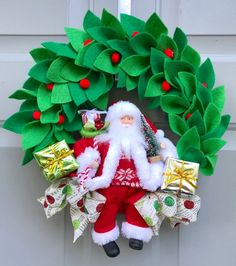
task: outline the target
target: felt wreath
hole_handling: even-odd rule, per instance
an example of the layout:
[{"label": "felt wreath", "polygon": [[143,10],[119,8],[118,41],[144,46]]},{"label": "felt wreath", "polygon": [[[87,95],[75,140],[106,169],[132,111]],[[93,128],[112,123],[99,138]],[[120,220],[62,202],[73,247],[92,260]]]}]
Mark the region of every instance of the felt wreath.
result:
[{"label": "felt wreath", "polygon": [[230,115],[221,115],[225,101],[224,86],[214,88],[215,78],[214,70],[210,58],[201,64],[200,54],[189,45],[186,35],[180,28],[176,28],[173,37],[168,36],[168,30],[156,13],[152,14],[149,19],[145,22],[133,16],[121,14],[120,21],[107,11],[103,10],[101,19],[88,10],[84,18],[83,25],[84,30],[66,27],[65,31],[70,43],[44,42],[41,48],[33,49],[30,53],[36,63],[29,71],[29,77],[23,85],[22,89],[15,91],[9,98],[25,101],[21,104],[19,111],[8,118],[4,124],[4,128],[22,134],[22,145],[25,152],[23,165],[33,159],[33,153],[40,150],[49,145],[65,139],[68,144],[76,142],[72,133],[81,130],[82,126],[81,118],[78,114],[78,109],[89,108],[97,108],[102,110],[107,108],[109,93],[116,81],[116,88],[124,88],[128,91],[136,90],[140,101],[147,97],[150,101],[148,107],[154,109],[158,108],[167,113],[171,130],[180,137],[177,146],[178,155],[180,159],[199,163],[201,172],[205,175],[213,175],[218,151],[227,143],[221,139],[227,128],[230,120]]}]

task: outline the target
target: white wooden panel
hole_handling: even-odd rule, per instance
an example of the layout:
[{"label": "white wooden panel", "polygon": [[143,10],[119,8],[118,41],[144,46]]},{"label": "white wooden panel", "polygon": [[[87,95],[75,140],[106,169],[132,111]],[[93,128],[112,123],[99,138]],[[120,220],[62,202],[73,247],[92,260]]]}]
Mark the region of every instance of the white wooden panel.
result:
[{"label": "white wooden panel", "polygon": [[235,159],[236,153],[235,151],[227,152],[220,152],[219,160],[213,177],[204,177],[200,178],[199,187],[199,193],[202,200],[202,204],[197,223],[194,224],[188,227],[181,227],[180,234],[180,258],[179,265],[184,266],[190,265],[195,266],[223,265],[232,266],[236,266],[235,244],[236,246],[236,229],[235,231],[236,219],[235,190],[236,186],[235,172],[236,170]]},{"label": "white wooden panel", "polygon": [[131,13],[132,15],[144,20],[146,20],[149,18],[151,14],[155,12],[159,13],[159,5],[160,1],[156,0],[152,0],[146,1],[145,2],[141,0],[133,0],[131,3]]},{"label": "white wooden panel", "polygon": [[84,15],[86,14],[87,10],[91,9],[92,6],[91,2],[93,1],[89,0],[70,0],[69,3],[69,26],[72,27],[80,28],[82,29]]},{"label": "white wooden panel", "polygon": [[101,17],[102,12],[103,8],[107,9],[108,11],[109,12],[116,16],[118,15],[118,0],[93,0],[91,4],[93,8],[93,12],[100,17]]},{"label": "white wooden panel", "polygon": [[236,14],[236,2],[233,0],[218,1],[212,0],[204,1],[206,0],[197,0],[199,1],[191,0],[162,0],[162,7],[161,12],[163,16],[162,16],[166,24],[173,30],[174,27],[179,26],[187,33],[193,35],[222,35],[235,34],[236,30],[236,22],[235,18]]},{"label": "white wooden panel", "polygon": [[41,172],[35,164],[28,165],[24,167],[20,167],[21,155],[18,148],[0,148],[0,155],[1,181],[1,191],[0,195],[1,205],[0,233],[1,239],[1,247],[0,251],[1,265],[14,266],[24,265],[25,266],[49,266],[54,265],[63,266],[64,238],[64,212],[60,213],[54,218],[47,220],[42,207],[37,201],[37,198],[42,196],[47,185]]},{"label": "white wooden panel", "polygon": [[41,34],[64,34],[64,28],[67,24],[68,10],[68,0],[43,0],[39,1],[25,0],[18,1],[14,0],[8,0],[6,1],[0,1],[0,34],[6,34],[21,35],[30,34],[34,35]]}]

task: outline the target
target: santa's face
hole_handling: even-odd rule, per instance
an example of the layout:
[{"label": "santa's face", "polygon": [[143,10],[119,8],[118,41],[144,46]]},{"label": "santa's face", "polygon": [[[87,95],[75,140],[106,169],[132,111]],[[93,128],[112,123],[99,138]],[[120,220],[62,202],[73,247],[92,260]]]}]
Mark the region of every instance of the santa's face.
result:
[{"label": "santa's face", "polygon": [[134,117],[127,115],[126,115],[120,118],[120,120],[121,124],[126,127],[129,127],[133,125],[134,121]]}]

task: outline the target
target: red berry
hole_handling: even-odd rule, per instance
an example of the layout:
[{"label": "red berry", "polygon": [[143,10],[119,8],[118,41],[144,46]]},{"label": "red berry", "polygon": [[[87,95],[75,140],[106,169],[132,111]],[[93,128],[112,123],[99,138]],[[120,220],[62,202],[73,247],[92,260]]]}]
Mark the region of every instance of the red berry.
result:
[{"label": "red berry", "polygon": [[194,202],[190,200],[185,200],[184,203],[185,208],[188,209],[193,209],[194,207]]},{"label": "red berry", "polygon": [[45,209],[46,207],[47,209],[48,205],[47,203],[45,199],[43,206],[44,206]]},{"label": "red berry", "polygon": [[169,48],[168,48],[164,50],[165,55],[170,58],[173,58],[174,54],[173,50]]},{"label": "red berry", "polygon": [[47,195],[46,197],[47,201],[49,204],[53,204],[55,201],[54,197],[50,195]]},{"label": "red berry", "polygon": [[84,41],[83,45],[85,46],[92,42],[94,40],[90,39],[88,39]]},{"label": "red berry", "polygon": [[49,83],[51,84],[47,84],[46,86],[48,90],[52,90],[54,86],[54,83]]},{"label": "red berry", "polygon": [[132,37],[135,37],[139,32],[138,31],[134,31],[132,34]]},{"label": "red berry", "polygon": [[187,120],[193,115],[190,113],[188,113],[185,118]]},{"label": "red berry", "polygon": [[101,212],[104,206],[104,203],[101,203],[97,205],[96,210],[97,212]]},{"label": "red berry", "polygon": [[162,90],[167,92],[168,91],[172,88],[171,87],[170,82],[169,84],[166,80],[162,82]]},{"label": "red berry", "polygon": [[58,124],[63,124],[65,120],[65,117],[64,116],[60,114],[59,117]]},{"label": "red berry", "polygon": [[83,89],[88,89],[90,86],[90,81],[87,79],[85,78],[79,81],[80,88],[81,87]]},{"label": "red berry", "polygon": [[207,84],[208,83],[202,82],[202,84],[206,89],[208,87]]},{"label": "red berry", "polygon": [[84,203],[83,199],[82,199],[77,202],[77,206],[80,208],[83,207]]},{"label": "red berry", "polygon": [[112,63],[114,64],[118,64],[119,63],[121,59],[121,55],[117,52],[113,52],[115,53],[112,53],[111,58]]},{"label": "red berry", "polygon": [[33,112],[33,115],[32,115],[35,120],[40,120],[41,112],[37,110]]}]

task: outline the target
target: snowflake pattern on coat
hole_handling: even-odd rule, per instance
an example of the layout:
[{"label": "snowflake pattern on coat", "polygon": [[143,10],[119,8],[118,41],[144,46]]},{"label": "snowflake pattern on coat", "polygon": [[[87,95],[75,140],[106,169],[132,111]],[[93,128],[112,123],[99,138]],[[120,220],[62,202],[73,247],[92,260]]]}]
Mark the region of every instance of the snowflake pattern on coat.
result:
[{"label": "snowflake pattern on coat", "polygon": [[113,179],[112,184],[114,185],[118,185],[136,187],[140,187],[140,185],[139,181],[136,177],[136,175],[135,171],[130,168],[126,168],[128,169],[119,169],[116,173]]}]

